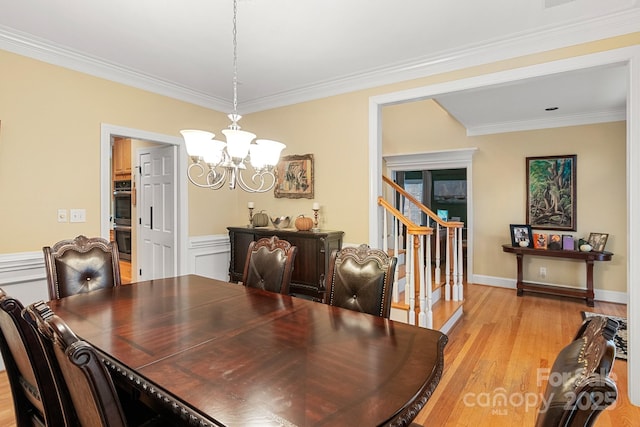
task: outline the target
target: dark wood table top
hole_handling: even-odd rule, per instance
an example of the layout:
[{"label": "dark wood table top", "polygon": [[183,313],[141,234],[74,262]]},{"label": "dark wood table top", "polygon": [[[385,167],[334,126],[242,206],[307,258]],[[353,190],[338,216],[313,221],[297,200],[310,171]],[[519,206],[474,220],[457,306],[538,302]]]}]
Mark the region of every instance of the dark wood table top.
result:
[{"label": "dark wood table top", "polygon": [[53,311],[65,320],[78,335],[91,343],[125,371],[123,375],[185,415],[191,425],[226,425],[347,426],[408,425],[427,401],[440,379],[443,368],[443,350],[448,337],[437,331],[409,325],[297,298],[270,293],[238,285],[193,275],[179,277],[150,281],[68,297],[49,303]]}]

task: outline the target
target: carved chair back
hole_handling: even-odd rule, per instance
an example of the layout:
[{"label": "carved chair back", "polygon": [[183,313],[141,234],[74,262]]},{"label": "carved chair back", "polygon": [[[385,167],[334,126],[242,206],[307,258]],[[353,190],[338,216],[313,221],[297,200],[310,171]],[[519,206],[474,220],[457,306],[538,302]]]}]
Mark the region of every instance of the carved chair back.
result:
[{"label": "carved chair back", "polygon": [[51,311],[47,304],[42,301],[28,306],[25,311],[35,324],[45,343],[54,355],[57,366],[61,373],[79,421],[81,426],[125,427],[127,423],[121,403],[109,372],[96,351],[90,344],[78,338],[65,322]]},{"label": "carved chair back", "polygon": [[4,362],[13,398],[17,426],[49,425],[54,426],[63,426],[72,425],[73,415],[66,412],[63,405],[61,393],[50,364],[50,360],[44,349],[37,333],[22,316],[23,306],[20,301],[6,295],[4,291],[0,288],[0,349]]}]

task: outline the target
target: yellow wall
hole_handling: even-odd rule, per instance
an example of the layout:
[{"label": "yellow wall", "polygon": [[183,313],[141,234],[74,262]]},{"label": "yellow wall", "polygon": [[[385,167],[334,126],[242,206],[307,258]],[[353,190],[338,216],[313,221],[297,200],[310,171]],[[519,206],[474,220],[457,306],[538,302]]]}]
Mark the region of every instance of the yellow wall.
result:
[{"label": "yellow wall", "polygon": [[[39,250],[43,246],[79,234],[100,235],[100,125],[104,123],[170,135],[179,136],[179,130],[188,127],[204,128],[226,126],[227,120],[224,114],[17,55],[0,50],[2,74],[0,85],[0,190],[3,200],[0,210],[0,253],[8,253]],[[215,212],[220,205],[228,206],[218,216],[229,222],[236,213],[237,195],[231,192],[222,192],[214,197],[197,197],[205,191],[189,188],[193,212]],[[88,222],[76,224],[56,222],[57,208],[86,208]],[[212,215],[200,215],[196,213],[190,220],[190,234],[205,234],[213,232]]]},{"label": "yellow wall", "polygon": [[[100,233],[99,166],[100,124],[104,123],[177,136],[182,128],[208,129],[217,133],[228,125],[226,114],[210,110],[9,53],[0,50],[3,77],[0,81],[0,192],[8,202],[0,206],[0,254],[39,250],[44,245],[82,233],[95,236]],[[280,140],[288,145],[283,155],[313,153],[315,157],[315,200],[321,204],[321,228],[345,230],[345,243],[368,242],[368,97],[390,92],[640,43],[640,32],[630,35],[458,71],[246,115],[240,124],[260,137]],[[578,226],[580,235],[589,231],[610,232],[607,248],[620,254],[606,269],[615,270],[615,280],[598,280],[604,269],[596,268],[596,286],[618,291],[624,282],[624,230],[618,230],[611,222],[625,223],[624,172],[624,149],[617,141],[613,150],[619,164],[609,170],[599,166],[596,180],[586,167],[597,162],[589,158],[587,143],[598,150],[603,139],[625,133],[621,124],[565,130],[567,136],[553,142],[557,131],[506,134],[467,139],[461,129],[444,125],[425,116],[423,125],[433,127],[431,138],[479,147],[473,180],[483,192],[476,195],[475,228],[475,273],[499,277],[514,277],[514,260],[496,251],[496,244],[508,239],[508,223],[523,221],[524,198],[521,166],[525,155],[544,155],[554,151],[578,154],[579,183],[583,190],[604,177],[618,183],[600,194],[608,203],[600,202],[608,210],[595,212],[587,195],[579,199]],[[228,225],[247,224],[246,202],[254,201],[258,210],[264,209],[271,215],[311,214],[312,199],[274,199],[272,193],[252,195],[243,192],[201,190],[189,185],[189,235],[224,234]],[[385,146],[383,154],[431,151],[435,145],[417,146],[407,143],[404,136],[391,134],[384,129]],[[87,224],[56,223],[57,208],[87,208]],[[514,184],[496,194],[492,187],[503,182],[495,177],[495,163],[507,167]],[[501,198],[504,217],[488,213],[494,197]],[[553,279],[554,269],[549,268],[549,280]]]}]

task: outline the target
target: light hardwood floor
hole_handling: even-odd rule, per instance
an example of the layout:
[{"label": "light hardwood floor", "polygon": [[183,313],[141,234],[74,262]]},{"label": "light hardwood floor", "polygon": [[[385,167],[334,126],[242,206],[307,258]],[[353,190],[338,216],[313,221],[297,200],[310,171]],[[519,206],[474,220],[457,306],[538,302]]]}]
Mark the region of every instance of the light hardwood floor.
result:
[{"label": "light hardwood floor", "polygon": [[[464,317],[449,333],[449,341],[445,349],[445,367],[442,379],[431,398],[415,420],[415,424],[427,426],[533,426],[547,379],[539,379],[539,370],[551,367],[557,354],[573,337],[582,321],[581,310],[626,317],[626,305],[596,302],[594,307],[589,307],[581,300],[527,293],[522,297],[517,297],[515,290],[476,285],[465,285]],[[619,395],[617,402],[600,415],[594,426],[607,427],[640,426],[640,407],[632,406],[628,399],[627,362],[616,358],[612,375],[618,387]],[[490,405],[493,399],[506,395],[509,404],[501,406]]]},{"label": "light hardwood floor", "polygon": [[[596,302],[595,307],[589,308],[582,302],[574,299],[528,294],[518,298],[513,290],[475,285],[465,285],[465,315],[449,334],[449,342],[445,349],[445,367],[443,376],[431,399],[417,417],[414,424],[428,426],[509,426],[534,426],[538,403],[546,383],[538,378],[538,369],[551,367],[556,355],[572,338],[582,321],[581,310],[626,317],[626,306],[622,305]],[[628,400],[627,362],[617,359],[614,365],[613,374],[619,390],[618,401],[599,416],[595,427],[640,427],[640,407],[631,406]],[[15,427],[10,393],[5,373],[0,372],[0,426]],[[500,408],[486,403],[498,394],[506,394],[511,403]]]}]

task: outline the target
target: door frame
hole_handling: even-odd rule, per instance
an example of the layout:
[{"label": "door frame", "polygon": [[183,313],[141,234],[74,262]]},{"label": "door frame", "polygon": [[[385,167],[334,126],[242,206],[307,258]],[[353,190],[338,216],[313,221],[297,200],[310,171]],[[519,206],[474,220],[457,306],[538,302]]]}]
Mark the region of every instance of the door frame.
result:
[{"label": "door frame", "polygon": [[[177,149],[176,167],[174,171],[177,192],[176,199],[178,204],[176,218],[174,242],[177,253],[177,260],[176,271],[179,276],[187,273],[188,221],[188,199],[187,180],[179,178],[186,176],[187,155],[182,138],[137,129],[102,123],[101,128],[101,159],[100,208],[101,234],[103,238],[109,239],[110,223],[111,178],[111,139],[115,136],[149,141],[154,143],[176,145]],[[134,166],[131,172],[136,174],[135,170]]]},{"label": "door frame", "polygon": [[[381,208],[377,206],[377,198],[382,192],[382,110],[384,106],[429,99],[438,95],[493,85],[512,82],[519,80],[604,65],[617,64],[626,65],[628,82],[626,122],[627,126],[626,162],[627,172],[627,229],[628,233],[627,248],[627,315],[628,323],[640,326],[640,288],[632,285],[640,281],[640,263],[634,262],[640,256],[640,248],[634,244],[640,240],[640,163],[640,46],[635,45],[622,48],[491,73],[463,79],[429,85],[382,95],[374,96],[369,99],[369,239],[372,244],[380,244],[382,228],[380,219],[382,214]],[[633,357],[640,354],[640,327],[630,326],[629,349],[628,378],[640,378],[640,357]],[[632,404],[640,407],[640,385],[629,382],[629,397]]]}]

